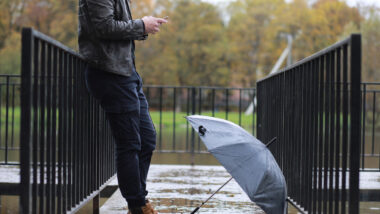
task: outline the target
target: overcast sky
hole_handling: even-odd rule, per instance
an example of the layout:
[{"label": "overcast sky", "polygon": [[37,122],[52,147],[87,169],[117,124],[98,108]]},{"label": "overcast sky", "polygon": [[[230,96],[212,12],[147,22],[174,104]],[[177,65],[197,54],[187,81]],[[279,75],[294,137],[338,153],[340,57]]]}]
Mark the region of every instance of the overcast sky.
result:
[{"label": "overcast sky", "polygon": [[[380,7],[380,0],[346,0],[347,4],[351,6],[357,6],[355,5],[360,4],[361,6],[372,5],[376,5]],[[204,1],[217,4],[229,2],[234,0],[204,0]],[[286,0],[288,2],[292,0]]]},{"label": "overcast sky", "polygon": [[354,6],[358,4],[369,5],[375,5],[380,6],[380,0],[347,0],[347,2],[350,6]]}]

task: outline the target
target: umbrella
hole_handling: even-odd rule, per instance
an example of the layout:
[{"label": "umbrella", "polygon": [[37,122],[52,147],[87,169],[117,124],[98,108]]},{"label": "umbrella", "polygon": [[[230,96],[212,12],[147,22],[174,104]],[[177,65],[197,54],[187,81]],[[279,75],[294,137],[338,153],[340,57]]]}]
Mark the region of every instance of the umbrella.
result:
[{"label": "umbrella", "polygon": [[223,165],[253,202],[259,206],[268,214],[279,214],[287,212],[287,204],[286,200],[287,196],[286,183],[283,175],[273,156],[266,146],[242,128],[234,123],[221,119],[206,116],[195,115],[186,117],[186,118],[199,135],[210,153],[214,155],[219,162]]}]

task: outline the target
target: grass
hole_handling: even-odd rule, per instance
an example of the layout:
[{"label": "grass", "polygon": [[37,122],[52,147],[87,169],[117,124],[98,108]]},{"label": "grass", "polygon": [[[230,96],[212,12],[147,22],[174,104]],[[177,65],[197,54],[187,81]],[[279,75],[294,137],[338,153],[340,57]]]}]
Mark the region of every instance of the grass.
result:
[{"label": "grass", "polygon": [[[187,112],[176,112],[174,117],[173,111],[163,111],[161,117],[161,122],[162,126],[167,127],[171,127],[175,123],[176,126],[178,126],[182,127],[186,125],[186,121],[185,116],[187,116]],[[256,115],[254,115],[255,119],[252,115],[245,115],[243,112],[241,115],[241,124],[244,126],[252,126],[253,120],[254,119],[256,120]],[[239,124],[239,113],[237,112],[229,112],[228,115],[228,120],[237,124]],[[150,113],[153,121],[156,126],[160,124],[160,112],[158,111],[151,111]],[[226,113],[224,112],[215,112],[215,113],[214,117],[224,119],[226,119]],[[203,112],[202,115],[208,116],[212,116],[212,112]],[[175,121],[174,119],[175,116]]]}]

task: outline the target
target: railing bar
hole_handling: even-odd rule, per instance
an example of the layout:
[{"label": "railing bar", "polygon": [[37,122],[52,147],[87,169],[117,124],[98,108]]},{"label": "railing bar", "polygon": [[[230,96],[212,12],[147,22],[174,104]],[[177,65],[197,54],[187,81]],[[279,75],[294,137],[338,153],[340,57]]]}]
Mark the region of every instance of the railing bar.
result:
[{"label": "railing bar", "polygon": [[309,142],[311,141],[306,140],[309,135],[308,129],[310,127],[308,119],[309,114],[308,110],[308,92],[310,85],[308,79],[309,70],[309,66],[310,62],[306,63],[303,67],[303,72],[302,70],[304,77],[302,78],[303,80],[303,102],[303,107],[304,105],[303,112],[303,129],[302,133],[303,135],[301,139],[303,142],[304,146],[303,157],[304,155],[305,164],[301,169],[303,173],[304,180],[304,184],[305,188],[303,190],[304,207],[308,209],[309,211],[309,205],[308,207],[309,201],[309,192],[308,194],[309,188],[309,180],[308,173],[311,168],[309,164],[309,159],[312,155],[307,155],[305,154],[310,154],[308,148],[309,150]]},{"label": "railing bar", "polygon": [[[339,171],[340,165],[340,136],[341,110],[341,104],[340,106],[341,98],[341,84],[334,84],[336,88],[335,90],[336,98],[335,96],[336,104],[336,111],[335,109],[336,117],[336,124],[335,131],[336,129],[335,142],[336,146],[335,155],[335,196],[334,194],[335,201],[334,208],[335,206],[334,213],[339,213],[340,194],[339,185],[340,178],[341,174]],[[336,81],[339,82],[341,81],[341,48],[337,48],[336,64],[337,68],[336,69]]]},{"label": "railing bar", "polygon": [[11,130],[11,147],[13,148],[15,146],[14,143],[14,138],[15,122],[14,124],[15,118],[15,107],[16,109],[15,104],[15,85],[12,85],[12,118],[11,122],[12,120],[11,127],[12,127]]},{"label": "railing bar", "polygon": [[176,88],[173,88],[173,135],[172,142],[173,142],[172,146],[173,152],[176,148],[176,138],[175,140],[176,136],[175,137],[176,129]]},{"label": "railing bar", "polygon": [[212,117],[215,117],[215,89],[212,89]]},{"label": "railing bar", "polygon": [[319,214],[322,213],[322,202],[324,197],[323,196],[322,180],[323,158],[323,150],[324,152],[323,142],[324,136],[323,138],[324,133],[323,128],[324,127],[323,118],[324,107],[323,102],[325,98],[324,97],[324,67],[325,57],[321,55],[320,62],[318,65],[319,79],[319,94],[318,98],[319,108],[319,127],[318,131],[319,139],[319,165],[318,170],[319,168],[318,177],[318,210],[317,210]]},{"label": "railing bar", "polygon": [[104,151],[100,149],[101,147],[102,142],[100,140],[102,130],[100,125],[102,121],[101,122],[100,115],[100,106],[99,102],[96,101],[95,103],[96,109],[95,114],[96,112],[97,126],[97,141],[96,139],[97,144],[96,148],[97,156],[96,161],[97,159],[96,165],[97,163],[96,171],[97,169],[96,176],[97,180],[96,187],[97,188],[104,182],[101,182],[101,175],[105,173],[101,170],[101,151]]},{"label": "railing bar", "polygon": [[[86,107],[85,114],[85,128],[86,126],[85,133],[85,147],[84,151],[85,157],[85,178],[84,182],[85,190],[85,194],[83,195],[87,195],[91,192],[90,187],[90,182],[89,182],[92,176],[91,175],[91,170],[90,166],[91,162],[91,146],[90,141],[91,143],[91,125],[90,116],[91,110],[90,101],[91,97],[87,95],[85,97],[85,104],[84,106]],[[90,152],[86,152],[89,151],[90,151]]]},{"label": "railing bar", "polygon": [[[0,85],[0,120],[1,121],[3,117],[3,113],[2,100],[2,85]],[[2,124],[0,121],[0,144],[0,145],[4,144],[1,142],[3,142],[2,133]],[[6,152],[5,150],[4,152]],[[5,145],[5,142],[4,143]]]},{"label": "railing bar", "polygon": [[242,109],[241,111],[242,105],[242,91],[243,90],[239,89],[239,123],[238,121],[240,127],[241,125],[241,115]]},{"label": "railing bar", "polygon": [[[186,151],[189,151],[189,123],[190,122],[186,121]],[[187,117],[190,113],[190,88],[187,88]]]},{"label": "railing bar", "polygon": [[[199,106],[198,112],[200,116],[202,113],[201,108],[202,110],[202,90],[201,88],[197,89],[199,90],[199,94],[198,99],[199,104],[198,108]],[[197,134],[198,144],[198,151],[200,151],[200,138]]]},{"label": "railing bar", "polygon": [[334,144],[335,136],[335,94],[334,89],[335,83],[334,85],[335,77],[335,51],[330,54],[331,58],[331,64],[330,71],[329,76],[330,74],[330,137],[330,152],[329,157],[330,155],[329,170],[329,213],[333,213],[334,203],[334,176],[336,176],[334,172],[334,161],[335,147],[334,149],[335,143]]},{"label": "railing bar", "polygon": [[364,158],[365,150],[365,143],[366,141],[365,136],[366,118],[366,94],[367,96],[366,88],[366,84],[364,84],[363,87],[363,99],[362,103],[363,107],[362,116],[363,114],[362,130],[363,133],[362,138],[362,166],[363,170],[365,166],[365,156]]},{"label": "railing bar", "polygon": [[[194,129],[191,129],[191,152],[192,156],[191,161],[191,165],[194,165],[194,160],[195,144],[195,134]],[[191,112],[192,110],[191,114],[194,115],[196,112],[196,89],[194,86],[192,89],[192,107]]]},{"label": "railing bar", "polygon": [[89,125],[88,128],[88,140],[87,145],[88,143],[88,150],[86,151],[90,151],[88,154],[88,177],[87,181],[88,191],[86,194],[86,195],[92,192],[93,183],[94,179],[93,170],[93,162],[94,162],[93,158],[94,152],[93,131],[94,127],[93,114],[92,96],[89,96],[88,99],[88,114],[87,112],[88,117],[88,121]]},{"label": "railing bar", "polygon": [[42,42],[41,45],[42,45],[41,50],[41,65],[40,88],[40,185],[39,190],[40,198],[39,202],[40,202],[39,212],[41,213],[45,213],[45,205],[44,207],[45,201],[45,165],[44,167],[45,161],[45,145],[46,141],[45,136],[45,114],[46,104],[45,100],[46,96],[46,91],[45,86],[46,82],[46,43]]},{"label": "railing bar", "polygon": [[199,93],[198,100],[198,114],[201,115],[202,113],[202,88],[198,88]]},{"label": "railing bar", "polygon": [[330,106],[331,102],[330,85],[331,83],[330,78],[330,74],[331,70],[330,69],[331,63],[330,52],[326,57],[326,64],[325,71],[326,69],[325,78],[326,83],[325,88],[325,120],[324,122],[325,126],[324,131],[325,133],[324,138],[325,136],[324,146],[325,150],[324,151],[324,182],[323,186],[324,194],[323,209],[323,213],[327,213],[328,211],[328,203],[330,199],[329,196],[329,187],[328,189],[329,181],[329,154],[329,146],[331,142],[329,141],[330,133],[330,115],[331,110]]},{"label": "railing bar", "polygon": [[6,113],[5,130],[5,148],[6,146],[5,155],[5,161],[7,164],[8,160],[8,130],[9,108],[9,77],[7,77],[6,80]]},{"label": "railing bar", "polygon": [[[305,147],[303,142],[302,141],[303,129],[302,125],[304,113],[303,102],[303,90],[304,80],[303,69],[304,65],[302,65],[298,67],[297,72],[298,73],[297,78],[299,82],[298,81],[297,88],[298,88],[297,93],[298,97],[297,95],[299,105],[297,105],[299,111],[298,118],[297,128],[299,132],[295,134],[297,141],[297,145],[301,145],[300,146],[296,146],[296,150],[301,162],[298,161],[297,164],[297,173],[299,177],[299,181],[301,181],[300,186],[304,186],[305,185],[303,179],[303,172],[301,163],[305,161],[304,148]],[[304,204],[304,198],[303,191],[304,193],[304,188],[297,188],[299,189],[298,194],[298,199],[300,203]]]},{"label": "railing bar", "polygon": [[342,194],[341,203],[341,213],[346,213],[346,206],[347,196],[346,191],[347,163],[348,147],[347,149],[348,143],[348,83],[348,50],[348,46],[344,46],[343,49],[343,107],[343,117],[342,138],[342,151],[343,155],[342,160],[342,185],[341,190]]},{"label": "railing bar", "polygon": [[350,121],[350,167],[350,187],[349,208],[349,212],[354,214],[359,213],[359,179],[360,157],[360,139],[361,109],[361,105],[359,101],[361,100],[360,84],[361,80],[361,35],[355,34],[351,35],[350,46],[351,46],[350,57],[350,71],[351,87],[350,110],[351,114]]},{"label": "railing bar", "polygon": [[[373,132],[372,137],[372,154],[374,154],[375,140],[375,121],[376,113],[375,115],[376,109],[376,94],[377,93],[373,92],[373,104],[372,121],[372,134]],[[361,153],[365,153],[364,151]],[[365,133],[362,134],[365,135]],[[364,109],[363,111],[365,111]],[[364,118],[363,119],[364,121]]]},{"label": "railing bar", "polygon": [[[85,121],[85,98],[84,83],[85,83],[84,79],[84,75],[81,75],[79,80],[80,84],[80,100],[79,104],[80,108],[79,113],[80,130],[79,131],[81,135],[81,137],[80,141],[83,142],[80,146],[80,152],[79,150],[80,158],[80,162],[83,164],[80,164],[80,184],[79,184],[81,188],[79,189],[80,197],[80,198],[84,198],[85,194],[85,182],[84,184],[85,178],[85,157],[85,149],[84,151],[85,145],[86,136],[85,133],[85,128],[84,128],[86,124]],[[85,70],[83,62],[82,64],[82,71],[84,68]],[[87,65],[85,69],[88,69]]]},{"label": "railing bar", "polygon": [[68,189],[67,193],[68,197],[67,208],[69,211],[73,205],[72,197],[73,179],[72,181],[73,175],[72,176],[73,166],[72,168],[73,161],[73,153],[75,152],[73,149],[73,135],[72,131],[73,125],[72,126],[73,121],[72,112],[72,103],[73,98],[72,93],[72,83],[73,61],[73,56],[69,56],[68,67],[67,81],[68,97],[68,103],[67,101],[68,107],[68,138],[67,142],[68,148],[68,162],[67,160],[68,166]]},{"label": "railing bar", "polygon": [[318,147],[317,135],[318,129],[318,106],[316,106],[318,102],[318,71],[317,66],[320,60],[316,59],[314,59],[312,65],[312,92],[311,96],[313,97],[311,105],[312,107],[311,112],[312,116],[311,120],[312,126],[312,133],[311,140],[312,138],[313,160],[313,166],[312,170],[313,182],[312,196],[311,213],[316,213],[317,209],[317,199],[318,201],[317,194],[317,172],[318,164],[317,166],[318,160],[318,152],[319,154]]},{"label": "railing bar", "polygon": [[34,86],[33,93],[33,123],[33,147],[32,151],[33,157],[33,188],[32,193],[33,191],[32,202],[32,213],[36,214],[38,211],[38,172],[37,173],[38,165],[38,158],[37,154],[38,148],[38,121],[39,117],[38,112],[39,89],[38,87],[39,79],[38,81],[39,64],[39,60],[40,58],[39,53],[40,45],[39,40],[35,39],[34,41],[35,45],[34,50],[34,79],[33,88]]},{"label": "railing bar", "polygon": [[78,187],[79,183],[79,168],[80,162],[78,161],[79,159],[79,147],[80,142],[78,133],[79,129],[78,113],[78,98],[79,92],[78,87],[79,83],[78,79],[78,75],[82,73],[80,69],[80,65],[79,59],[75,58],[74,63],[74,67],[73,84],[74,89],[73,96],[74,94],[73,103],[73,132],[74,138],[73,136],[74,154],[74,165],[73,163],[74,168],[74,172],[73,176],[74,180],[73,191],[73,205],[78,204],[80,199],[79,196],[79,191]]},{"label": "railing bar", "polygon": [[310,115],[311,109],[310,100],[311,94],[310,96],[311,91],[310,88],[312,85],[310,75],[311,67],[311,63],[313,62],[310,62],[306,64],[305,76],[306,76],[305,90],[306,94],[305,109],[306,107],[305,124],[306,128],[304,138],[305,150],[305,154],[310,154],[306,156],[306,163],[304,168],[305,172],[305,182],[306,186],[305,191],[305,208],[310,211],[311,206],[311,202],[310,198],[311,192],[311,175],[310,173],[312,169],[312,165],[310,160],[312,159],[313,155],[310,144],[311,141],[310,136],[311,135],[310,131],[312,123],[310,121]]},{"label": "railing bar", "polygon": [[225,102],[227,103],[225,103],[226,107],[226,112],[225,119],[228,120],[229,107],[228,109],[229,105],[228,107],[229,103],[229,89],[225,89],[225,94],[226,98]]},{"label": "railing bar", "polygon": [[63,76],[62,76],[64,72],[63,68],[64,62],[64,55],[63,51],[59,51],[59,70],[57,74],[58,84],[58,117],[58,171],[58,184],[57,189],[58,187],[57,208],[57,213],[63,213],[63,203],[62,199],[63,195],[63,181],[62,177],[63,163],[63,119],[64,121],[63,112],[63,102],[64,104],[63,95]]},{"label": "railing bar", "polygon": [[255,135],[255,117],[257,109],[256,110],[257,106],[255,106],[255,101],[256,95],[257,93],[255,89],[253,89],[252,92],[252,103],[253,107],[252,116],[252,135],[256,136]]},{"label": "railing bar", "polygon": [[[31,126],[31,121],[32,113],[31,111],[33,103],[31,99],[34,94],[32,82],[33,57],[34,41],[32,31],[30,28],[24,28],[22,31],[22,55],[21,72],[22,76],[21,81],[21,113],[20,146],[21,147],[20,154],[20,190],[23,189],[23,191],[20,191],[20,213],[25,214],[29,214],[33,197],[31,193],[32,188],[31,187],[31,148],[33,147],[30,140],[32,135],[31,132],[33,128]],[[0,96],[1,94],[1,86],[0,88]],[[0,109],[0,116],[1,114],[1,107]],[[0,97],[0,103],[1,101],[1,95]]]},{"label": "railing bar", "polygon": [[67,205],[69,204],[68,197],[68,166],[69,168],[68,159],[68,107],[68,92],[67,90],[68,72],[69,69],[68,64],[69,53],[64,53],[64,64],[63,77],[62,75],[63,81],[63,89],[62,87],[63,93],[63,190],[64,188],[63,195],[63,203],[62,208],[64,213],[68,212],[67,211]]},{"label": "railing bar", "polygon": [[163,105],[162,107],[163,103],[163,90],[161,87],[159,90],[159,148],[161,151],[162,147],[162,113]]},{"label": "railing bar", "polygon": [[56,203],[57,205],[56,198],[56,170],[57,166],[56,162],[57,158],[56,156],[57,152],[57,147],[56,143],[57,138],[56,134],[57,118],[57,85],[58,79],[57,81],[58,69],[58,49],[54,46],[53,53],[53,81],[52,102],[52,152],[52,161],[53,165],[52,170],[52,193],[54,197],[53,196],[52,207],[52,213],[56,213]]},{"label": "railing bar", "polygon": [[46,138],[46,167],[47,173],[46,171],[47,176],[46,193],[46,208],[45,206],[46,213],[53,213],[51,209],[52,200],[51,187],[51,157],[52,153],[51,148],[51,131],[52,133],[51,124],[51,70],[52,62],[51,64],[52,58],[52,49],[51,45],[47,45],[47,59],[46,80],[46,85],[47,89],[46,91],[47,95],[46,104],[47,113],[46,130],[47,135]]}]

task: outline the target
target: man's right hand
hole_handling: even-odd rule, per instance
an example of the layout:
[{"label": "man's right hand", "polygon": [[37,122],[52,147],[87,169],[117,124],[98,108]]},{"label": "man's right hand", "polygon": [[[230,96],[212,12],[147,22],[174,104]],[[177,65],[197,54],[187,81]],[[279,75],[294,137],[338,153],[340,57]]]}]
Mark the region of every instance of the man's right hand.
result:
[{"label": "man's right hand", "polygon": [[143,20],[145,27],[145,32],[146,34],[150,34],[150,33],[154,34],[158,32],[159,32],[161,24],[169,22],[166,19],[158,18],[150,16],[146,16],[141,19]]}]

